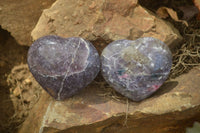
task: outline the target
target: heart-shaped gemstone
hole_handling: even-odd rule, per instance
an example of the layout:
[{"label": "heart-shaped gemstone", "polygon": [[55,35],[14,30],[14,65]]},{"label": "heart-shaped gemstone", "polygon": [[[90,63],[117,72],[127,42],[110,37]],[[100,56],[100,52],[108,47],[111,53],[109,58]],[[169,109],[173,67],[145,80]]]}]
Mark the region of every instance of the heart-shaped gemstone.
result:
[{"label": "heart-shaped gemstone", "polygon": [[106,81],[118,92],[134,101],[140,101],[148,97],[156,91],[159,90],[158,89],[168,77],[172,64],[172,55],[167,45],[161,41],[157,39],[150,37],[146,37],[144,38],[140,38],[134,41],[130,40],[121,40],[115,41],[109,44],[103,51],[101,56],[102,70],[102,74]]},{"label": "heart-shaped gemstone", "polygon": [[58,100],[62,100],[67,98],[75,94],[82,89],[88,85],[97,75],[100,69],[100,61],[98,53],[94,46],[89,42],[81,38],[76,37],[68,38],[63,38],[58,36],[50,35],[52,36],[47,36],[40,38],[33,43],[30,48],[28,52],[28,62],[29,68],[31,72],[40,85],[53,97]]}]

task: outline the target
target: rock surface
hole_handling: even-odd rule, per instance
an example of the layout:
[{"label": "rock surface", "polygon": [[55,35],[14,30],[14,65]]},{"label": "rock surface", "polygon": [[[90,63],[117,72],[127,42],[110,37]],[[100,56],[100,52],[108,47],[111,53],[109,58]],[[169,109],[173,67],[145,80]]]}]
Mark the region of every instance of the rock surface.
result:
[{"label": "rock surface", "polygon": [[0,23],[1,27],[11,33],[11,34],[19,44],[24,45],[31,45],[31,32],[37,23],[38,20],[43,10],[44,9],[49,8],[51,5],[55,0],[47,0],[49,1],[43,0],[1,0],[0,5]]},{"label": "rock surface", "polygon": [[84,88],[90,83],[94,80],[100,70],[100,61],[98,52],[90,42],[78,37],[64,38],[54,35],[42,37],[35,41],[31,46],[28,52],[28,62],[29,68],[31,72],[40,85],[53,97],[57,100],[63,100],[77,93]]},{"label": "rock surface", "polygon": [[200,131],[200,123],[196,122],[195,121],[192,128],[188,128],[186,129],[186,133],[199,133]]},{"label": "rock surface", "polygon": [[131,40],[118,40],[111,43],[104,49],[101,55],[101,63],[102,69],[101,67],[102,74],[105,80],[117,91],[123,95],[135,101],[140,101],[148,97],[158,90],[159,88],[167,78],[170,72],[172,64],[172,56],[171,52],[166,44],[159,40],[151,37],[144,37],[133,41]]},{"label": "rock surface", "polygon": [[186,74],[180,76],[173,80],[166,82],[159,91],[155,93],[152,97],[139,103],[131,102],[127,104],[122,101],[118,101],[105,97],[99,96],[102,92],[97,84],[94,82],[85,90],[80,94],[61,102],[62,101],[56,101],[45,92],[42,95],[40,101],[36,104],[34,108],[18,133],[23,133],[28,132],[32,133],[37,132],[41,133],[52,132],[72,133],[76,132],[87,133],[89,132],[94,133],[113,133],[111,132],[122,133],[126,132],[129,133],[171,133],[173,132],[184,133],[186,127],[193,124],[194,120],[200,121],[200,90],[199,86],[200,76],[200,69],[194,68]]},{"label": "rock surface", "polygon": [[154,14],[137,4],[137,0],[121,0],[117,1],[113,0],[86,0],[76,0],[78,1],[70,0],[67,1],[63,0],[57,0],[52,6],[51,8],[44,10],[36,26],[32,32],[33,41],[43,36],[51,34],[55,34],[64,37],[68,37],[79,36],[90,41],[94,42],[100,52],[106,45],[106,44],[112,41],[120,39],[136,39],[140,37],[154,37],[163,41],[167,44],[171,45],[179,42],[182,38],[177,30],[169,23],[157,18]]}]

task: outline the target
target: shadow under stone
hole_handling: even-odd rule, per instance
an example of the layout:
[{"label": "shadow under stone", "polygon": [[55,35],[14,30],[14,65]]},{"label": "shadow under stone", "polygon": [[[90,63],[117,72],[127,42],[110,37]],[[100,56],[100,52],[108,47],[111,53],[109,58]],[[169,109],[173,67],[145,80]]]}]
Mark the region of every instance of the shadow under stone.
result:
[{"label": "shadow under stone", "polygon": [[10,92],[10,88],[14,88],[14,86],[12,86],[8,85],[7,80],[7,75],[12,72],[11,71],[14,66],[24,62],[26,62],[26,55],[28,48],[29,47],[26,47],[18,45],[14,38],[10,35],[10,33],[5,30],[2,29],[0,25],[0,133],[12,133],[16,132],[16,129],[19,124],[18,121],[19,120],[15,120],[15,116],[16,110],[15,112],[15,107],[11,98],[12,98]]},{"label": "shadow under stone", "polygon": [[162,85],[158,91],[154,93],[151,97],[159,97],[159,96],[169,92],[178,85],[178,82],[176,81],[170,81],[166,82]]},{"label": "shadow under stone", "polygon": [[[93,81],[91,84],[90,84],[77,95],[75,96],[84,97],[84,101],[89,104],[99,104],[104,103],[108,101],[113,100],[116,102],[119,102],[125,104],[127,103],[127,98],[116,91],[111,87],[106,88],[106,86],[102,91],[102,88]],[[147,98],[145,99],[147,100],[150,98],[155,98],[160,96],[171,91],[172,90],[178,85],[178,82],[176,81],[166,81],[159,89],[159,90]],[[100,82],[105,85],[109,86],[103,78],[101,74],[99,73],[97,77],[96,76],[95,81]],[[138,102],[134,101],[133,102],[130,98],[129,101],[132,105],[139,105],[143,100]],[[105,95],[105,96],[102,95],[106,94]],[[107,89],[109,90],[106,90]],[[107,94],[109,95],[106,95]]]}]

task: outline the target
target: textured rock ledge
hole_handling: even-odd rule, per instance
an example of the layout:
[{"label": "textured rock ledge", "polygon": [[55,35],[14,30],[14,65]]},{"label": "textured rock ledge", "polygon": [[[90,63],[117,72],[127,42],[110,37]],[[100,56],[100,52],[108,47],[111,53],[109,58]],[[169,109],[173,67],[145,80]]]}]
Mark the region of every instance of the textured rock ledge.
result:
[{"label": "textured rock ledge", "polygon": [[55,132],[70,133],[79,132],[86,133],[90,132],[95,133],[108,133],[113,132],[122,133],[126,132],[137,133],[146,133],[147,131],[150,133],[168,133],[177,132],[181,133],[185,131],[185,127],[193,124],[193,120],[200,120],[200,90],[199,86],[200,76],[200,69],[194,68],[190,72],[179,77],[171,81],[166,82],[157,93],[156,93],[150,98],[138,103],[134,102],[129,102],[127,124],[123,126],[125,120],[127,108],[127,104],[122,102],[118,102],[107,98],[101,97],[97,94],[102,93],[98,88],[98,86],[94,83],[92,84],[80,94],[62,102],[53,100],[47,93],[43,92],[40,101],[36,105],[23,125],[19,132],[21,133],[28,132],[51,133]]},{"label": "textured rock ledge", "polygon": [[98,46],[98,50],[102,50],[108,42],[115,40],[122,39],[135,39],[141,37],[154,37],[161,40],[169,45],[173,44],[177,44],[182,38],[179,33],[171,24],[156,17],[155,15],[139,5],[138,6],[137,0],[117,0],[119,1],[111,0],[76,0],[78,1],[70,0],[67,1],[63,0],[57,0],[52,6],[51,8],[44,10],[36,26],[32,32],[33,41],[45,35],[54,34],[64,37],[68,37],[79,36],[90,41],[95,42]]}]

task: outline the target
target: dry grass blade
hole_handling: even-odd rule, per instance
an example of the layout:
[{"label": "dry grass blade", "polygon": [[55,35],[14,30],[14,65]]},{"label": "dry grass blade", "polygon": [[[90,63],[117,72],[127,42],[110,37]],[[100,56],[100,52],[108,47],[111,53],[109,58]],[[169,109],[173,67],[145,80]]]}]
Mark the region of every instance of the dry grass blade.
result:
[{"label": "dry grass blade", "polygon": [[184,32],[185,40],[187,37],[187,41],[181,46],[179,50],[175,51],[177,52],[173,54],[173,64],[170,76],[170,78],[174,78],[184,73],[189,71],[192,67],[199,66],[200,66],[200,52],[199,54],[200,49],[200,45],[199,41],[200,39],[199,34],[197,30],[193,30],[193,33],[188,34],[185,29]]}]

